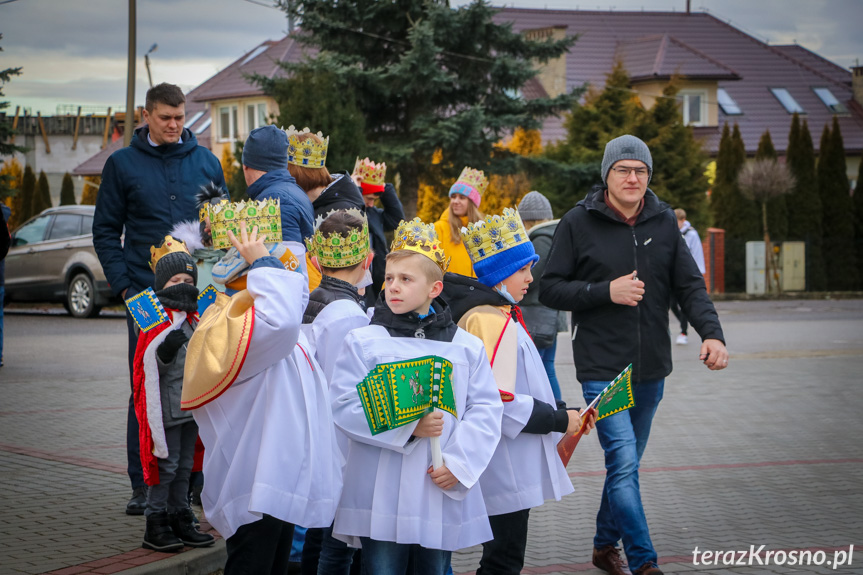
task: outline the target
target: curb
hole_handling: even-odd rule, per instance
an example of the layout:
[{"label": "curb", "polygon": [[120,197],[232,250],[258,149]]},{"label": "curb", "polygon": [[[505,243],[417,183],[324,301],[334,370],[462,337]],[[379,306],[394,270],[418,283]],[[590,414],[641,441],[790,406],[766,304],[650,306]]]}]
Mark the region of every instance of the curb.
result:
[{"label": "curb", "polygon": [[205,548],[191,549],[179,554],[168,556],[164,559],[129,569],[117,573],[124,575],[210,575],[224,568],[227,557],[225,540],[218,538],[213,546]]}]

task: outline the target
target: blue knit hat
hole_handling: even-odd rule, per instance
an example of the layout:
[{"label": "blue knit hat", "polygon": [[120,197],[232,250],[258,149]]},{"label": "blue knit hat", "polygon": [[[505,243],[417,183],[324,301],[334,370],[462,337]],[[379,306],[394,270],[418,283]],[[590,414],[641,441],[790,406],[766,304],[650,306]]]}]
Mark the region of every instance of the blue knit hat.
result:
[{"label": "blue knit hat", "polygon": [[470,224],[461,230],[463,242],[466,247],[479,283],[492,287],[509,277],[527,264],[534,265],[539,259],[528,236],[518,212],[510,208],[506,208],[501,216],[488,216],[483,220]]},{"label": "blue knit hat", "polygon": [[287,161],[288,141],[286,133],[274,125],[267,125],[251,131],[244,145],[242,161],[243,165],[253,169],[268,172],[287,168]]}]

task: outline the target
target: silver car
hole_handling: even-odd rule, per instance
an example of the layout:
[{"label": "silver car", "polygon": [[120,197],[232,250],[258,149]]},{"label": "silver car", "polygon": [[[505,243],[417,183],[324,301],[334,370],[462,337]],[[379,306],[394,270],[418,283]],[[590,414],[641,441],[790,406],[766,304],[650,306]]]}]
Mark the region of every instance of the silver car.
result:
[{"label": "silver car", "polygon": [[103,306],[121,301],[111,292],[93,246],[92,228],[95,206],[70,205],[47,209],[18,227],[12,234],[12,244],[6,257],[5,290],[7,302],[62,302],[65,308],[75,317],[95,317]]}]

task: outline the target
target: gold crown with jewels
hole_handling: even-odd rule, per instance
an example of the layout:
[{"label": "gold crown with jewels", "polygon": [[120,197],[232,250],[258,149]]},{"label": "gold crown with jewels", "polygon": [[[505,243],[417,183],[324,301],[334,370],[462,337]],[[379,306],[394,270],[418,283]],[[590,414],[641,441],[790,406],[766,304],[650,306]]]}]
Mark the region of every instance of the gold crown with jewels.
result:
[{"label": "gold crown with jewels", "polygon": [[459,176],[454,185],[463,184],[473,188],[481,195],[483,195],[488,187],[489,182],[482,170],[473,169],[469,167],[465,167]]},{"label": "gold crown with jewels", "polygon": [[433,224],[425,224],[418,218],[408,221],[402,220],[394,234],[394,239],[391,245],[390,251],[403,250],[409,250],[425,256],[434,261],[444,273],[449,266],[450,258],[446,256],[442,245],[437,235]]},{"label": "gold crown with jewels", "polygon": [[462,238],[471,260],[475,264],[480,261],[514,247],[530,241],[518,211],[512,208],[505,208],[502,215],[487,216],[484,220],[469,224],[461,229]]},{"label": "gold crown with jewels", "polygon": [[190,254],[184,242],[169,235],[166,235],[159,246],[151,246],[150,251],[151,256],[149,264],[152,271],[155,271],[155,268],[159,260],[163,257],[171,253],[180,252]]},{"label": "gold crown with jewels", "polygon": [[375,186],[379,186],[382,188],[385,184],[386,166],[385,162],[376,164],[367,157],[361,160],[357,157],[354,169],[353,174],[359,177],[360,182]]},{"label": "gold crown with jewels", "polygon": [[[313,134],[308,127],[300,131],[296,130],[295,126],[291,125],[285,130],[288,140],[288,152],[287,159],[288,163],[303,167],[314,168],[324,168],[329,141],[329,136],[324,137],[321,131]],[[309,137],[301,141],[300,137],[307,134],[314,135],[321,139],[320,143],[313,138]]]},{"label": "gold crown with jewels", "polygon": [[208,215],[211,225],[211,232],[214,249],[227,249],[233,247],[226,233],[230,230],[238,239],[240,235],[240,223],[245,220],[247,231],[250,235],[254,227],[258,226],[258,237],[266,234],[266,242],[280,242],[282,238],[280,204],[279,199],[268,199],[258,201],[252,200],[236,202],[223,201],[217,204],[208,204],[201,207],[200,216],[202,220]]},{"label": "gold crown with jewels", "polygon": [[[319,229],[325,218],[319,215],[316,222],[316,230],[312,237],[305,240],[309,252],[317,257],[320,265],[327,268],[343,268],[359,264],[366,258],[370,251],[370,239],[367,216],[354,207],[343,211],[363,221],[362,228],[350,228],[347,237],[335,232],[325,236]],[[328,217],[334,212],[329,212]]]}]

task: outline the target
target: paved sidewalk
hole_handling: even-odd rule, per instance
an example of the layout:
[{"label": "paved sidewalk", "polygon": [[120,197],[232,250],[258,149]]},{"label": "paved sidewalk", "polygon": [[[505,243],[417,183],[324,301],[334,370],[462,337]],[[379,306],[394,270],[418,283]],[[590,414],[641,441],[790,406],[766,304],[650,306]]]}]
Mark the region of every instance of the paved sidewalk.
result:
[{"label": "paved sidewalk", "polygon": [[[863,300],[844,300],[840,301],[718,302],[732,357],[729,369],[714,374],[699,364],[697,343],[675,347],[675,372],[670,376],[642,465],[641,484],[652,537],[665,573],[834,573],[832,562],[855,545],[851,564],[837,567],[834,572],[863,574],[863,397]],[[140,549],[145,520],[122,513],[130,492],[125,471],[124,431],[128,385],[125,362],[125,323],[119,319],[74,320],[65,316],[7,315],[4,350],[7,365],[0,372],[0,574],[77,573],[212,573],[223,561],[223,545],[169,556]],[[594,435],[583,439],[569,467],[576,493],[532,511],[525,574],[603,573],[590,565],[593,524],[604,477],[602,454]],[[823,553],[823,566],[764,565],[740,566],[693,564],[693,550],[705,551],[749,551],[751,545],[773,551]],[[558,347],[558,368],[565,399],[582,405],[566,337],[562,335]],[[454,554],[453,567],[457,574],[474,572],[479,558],[478,547]]]}]

